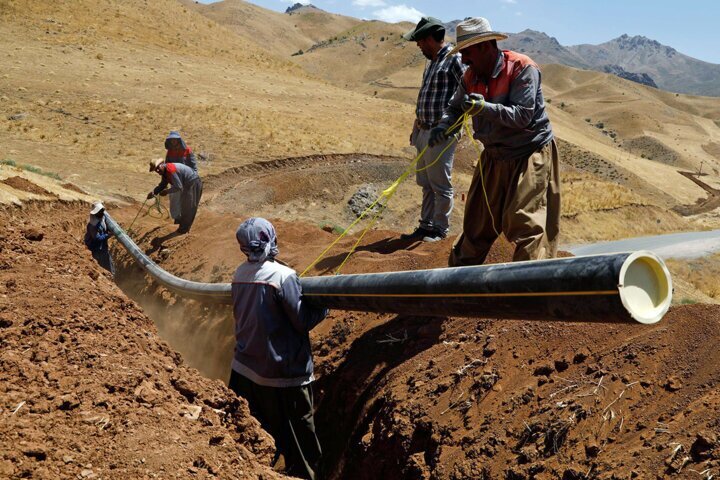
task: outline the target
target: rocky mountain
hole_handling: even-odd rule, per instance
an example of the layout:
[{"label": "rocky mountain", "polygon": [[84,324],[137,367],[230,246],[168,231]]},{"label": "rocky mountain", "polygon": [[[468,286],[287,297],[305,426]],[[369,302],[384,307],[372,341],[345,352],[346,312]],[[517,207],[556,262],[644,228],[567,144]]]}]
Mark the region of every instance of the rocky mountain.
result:
[{"label": "rocky mountain", "polygon": [[311,4],[296,3],[291,6],[286,8],[285,13],[288,14],[297,13],[309,10],[320,10],[320,9]]},{"label": "rocky mountain", "polygon": [[675,92],[713,96],[720,96],[720,65],[701,61],[683,54],[654,40],[641,36],[623,35],[608,42],[597,45],[578,45],[567,48],[594,69],[604,68],[605,65],[616,65],[627,71],[650,75],[659,88]]},{"label": "rocky mountain", "polygon": [[[670,47],[643,36],[633,36],[625,35],[598,45],[585,44],[573,46],[562,46],[557,39],[542,32],[528,29],[521,32],[509,34],[509,38],[501,43],[501,47],[527,54],[537,62],[543,64],[556,63],[583,69],[589,69],[614,74],[620,77],[643,84],[674,92],[711,96],[720,96],[720,65],[704,62],[685,55]],[[447,38],[455,38],[456,26],[459,20],[446,23]]]},{"label": "rocky mountain", "polygon": [[618,65],[607,65],[602,69],[607,73],[617,75],[618,77],[655,88],[658,88],[652,77],[645,73],[635,73],[629,72],[624,69]]}]

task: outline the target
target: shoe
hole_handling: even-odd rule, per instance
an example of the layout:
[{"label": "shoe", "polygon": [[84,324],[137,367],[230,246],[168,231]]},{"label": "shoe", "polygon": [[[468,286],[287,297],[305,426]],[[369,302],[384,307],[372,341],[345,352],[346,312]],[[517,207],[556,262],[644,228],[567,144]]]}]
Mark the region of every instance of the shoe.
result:
[{"label": "shoe", "polygon": [[409,240],[420,239],[424,237],[433,233],[434,232],[423,227],[417,227],[412,233],[406,234],[401,234],[399,239],[405,240]]},{"label": "shoe", "polygon": [[423,243],[424,242],[436,242],[444,239],[448,236],[446,234],[436,231],[432,231],[427,235],[422,238]]}]

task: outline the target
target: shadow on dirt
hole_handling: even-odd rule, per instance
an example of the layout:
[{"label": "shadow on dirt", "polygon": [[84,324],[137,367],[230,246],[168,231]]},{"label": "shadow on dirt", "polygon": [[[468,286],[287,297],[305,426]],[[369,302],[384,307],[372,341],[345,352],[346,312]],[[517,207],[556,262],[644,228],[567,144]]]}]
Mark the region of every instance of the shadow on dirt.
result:
[{"label": "shadow on dirt", "polygon": [[315,418],[323,451],[326,478],[372,477],[372,472],[353,472],[353,447],[368,428],[367,423],[374,417],[369,411],[378,409],[383,400],[372,398],[381,391],[386,376],[395,368],[437,343],[442,330],[443,318],[397,316],[391,320],[366,332],[354,341],[348,351],[342,356],[343,360],[333,371],[324,373],[315,385],[315,391],[319,398]]},{"label": "shadow on dirt", "polygon": [[[422,241],[416,240],[404,240],[397,237],[389,237],[367,245],[358,246],[354,252],[366,252],[375,253],[383,255],[389,255],[401,250],[411,251],[422,245]],[[342,264],[350,251],[346,251],[336,255],[326,257],[316,264],[316,268],[320,270],[319,274],[322,275],[333,273]]]}]

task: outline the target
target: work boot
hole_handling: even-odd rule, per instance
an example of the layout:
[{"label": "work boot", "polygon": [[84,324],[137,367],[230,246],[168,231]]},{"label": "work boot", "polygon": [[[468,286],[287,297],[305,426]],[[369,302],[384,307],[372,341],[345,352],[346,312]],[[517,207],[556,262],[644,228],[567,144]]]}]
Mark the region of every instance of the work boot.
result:
[{"label": "work boot", "polygon": [[437,231],[431,231],[421,239],[424,242],[436,242],[445,239],[447,235],[444,233]]},{"label": "work boot", "polygon": [[399,239],[406,240],[411,240],[420,239],[435,232],[432,231],[423,227],[417,227],[412,233],[406,234],[401,234]]}]

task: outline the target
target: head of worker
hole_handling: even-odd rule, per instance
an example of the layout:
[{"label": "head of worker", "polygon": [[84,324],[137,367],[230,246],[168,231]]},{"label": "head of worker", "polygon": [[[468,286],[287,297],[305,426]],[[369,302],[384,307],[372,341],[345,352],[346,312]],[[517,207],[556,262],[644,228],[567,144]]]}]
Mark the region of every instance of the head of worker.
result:
[{"label": "head of worker", "polygon": [[507,35],[493,30],[488,20],[481,17],[467,19],[459,23],[456,28],[456,44],[450,54],[460,52],[462,63],[468,66],[474,74],[483,77],[489,77],[495,69],[499,53],[497,41],[507,39]]},{"label": "head of worker", "polygon": [[94,225],[101,221],[103,217],[105,212],[105,208],[102,202],[98,201],[93,203],[90,211],[89,218],[89,223]]},{"label": "head of worker", "polygon": [[161,158],[156,159],[150,160],[149,165],[149,171],[159,173],[157,174],[162,175],[164,174],[166,169],[166,165],[165,161]]},{"label": "head of worker", "polygon": [[432,60],[436,58],[438,53],[444,45],[445,31],[445,26],[441,21],[433,17],[422,17],[416,27],[404,34],[403,38],[409,41],[415,41],[418,47],[427,59]]},{"label": "head of worker", "polygon": [[168,135],[165,140],[165,148],[170,151],[175,150],[185,150],[187,147],[179,132],[177,131],[171,131]]},{"label": "head of worker", "polygon": [[239,244],[241,251],[246,255],[249,262],[254,263],[261,263],[267,260],[273,260],[278,255],[277,238],[274,227],[268,220],[258,217],[253,217],[243,222],[238,228],[236,232],[236,238]]}]

